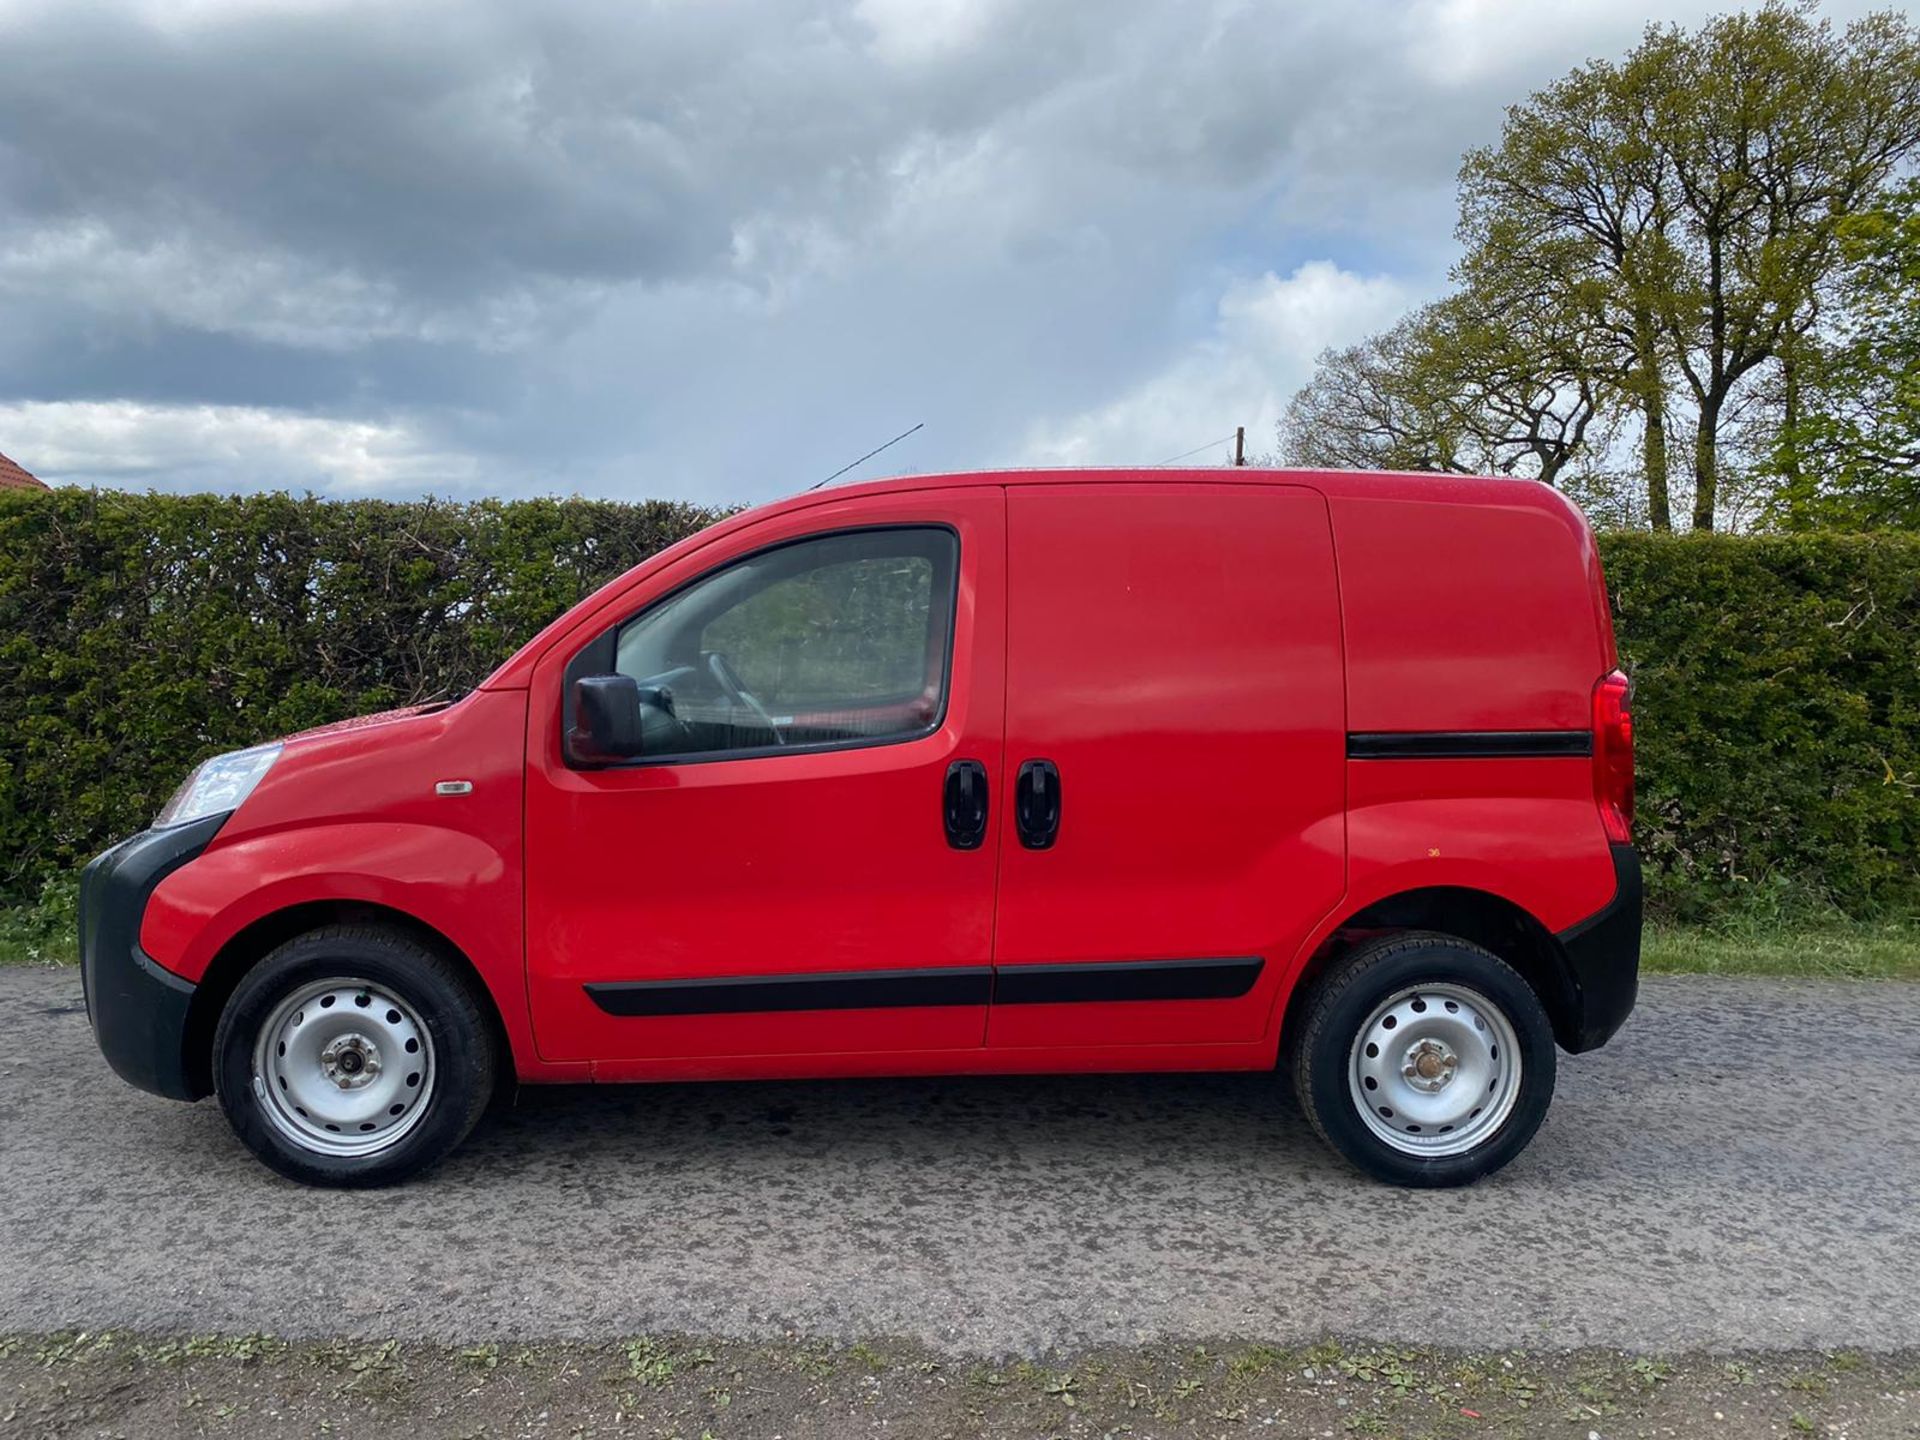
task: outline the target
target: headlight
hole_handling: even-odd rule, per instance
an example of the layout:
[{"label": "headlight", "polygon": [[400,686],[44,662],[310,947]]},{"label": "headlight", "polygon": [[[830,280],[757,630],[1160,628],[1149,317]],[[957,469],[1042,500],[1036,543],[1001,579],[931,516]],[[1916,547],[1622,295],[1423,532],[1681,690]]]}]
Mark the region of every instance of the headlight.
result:
[{"label": "headlight", "polygon": [[244,801],[279,756],[282,747],[278,742],[210,758],[198,767],[174,794],[153,822],[155,829],[185,824],[212,815],[234,810]]}]

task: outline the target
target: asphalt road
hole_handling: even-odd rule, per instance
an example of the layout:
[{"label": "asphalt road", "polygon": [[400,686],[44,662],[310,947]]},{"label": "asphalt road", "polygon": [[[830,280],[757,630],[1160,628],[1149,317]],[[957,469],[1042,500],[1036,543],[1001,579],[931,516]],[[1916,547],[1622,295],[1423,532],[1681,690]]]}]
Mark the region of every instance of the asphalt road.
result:
[{"label": "asphalt road", "polygon": [[75,972],[0,970],[0,1331],[87,1327],[447,1339],[605,1337],[638,1332],[912,1338],[952,1352],[1027,1353],[1133,1340],[1348,1337],[1433,1344],[1740,1348],[1920,1346],[1920,985],[1652,979],[1628,1028],[1603,1052],[1564,1060],[1554,1110],[1528,1153],[1495,1180],[1461,1193],[1398,1192],[1363,1181],[1325,1154],[1268,1076],[830,1082],[529,1091],[426,1182],[372,1195],[312,1192],[278,1180],[237,1147],[212,1102],[185,1107],[135,1093],[112,1076],[91,1044]]}]

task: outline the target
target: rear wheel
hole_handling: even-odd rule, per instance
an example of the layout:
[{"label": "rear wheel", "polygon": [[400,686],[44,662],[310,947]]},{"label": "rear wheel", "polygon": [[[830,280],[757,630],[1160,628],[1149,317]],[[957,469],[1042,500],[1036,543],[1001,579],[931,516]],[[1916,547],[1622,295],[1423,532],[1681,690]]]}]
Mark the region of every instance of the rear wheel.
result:
[{"label": "rear wheel", "polygon": [[1293,1050],[1294,1083],[1303,1111],[1326,1141],[1365,1172],[1396,1185],[1435,1187],[1467,1184],[1499,1169],[1525,1148],[1543,1119],[1555,1085],[1556,1055],[1550,1022],[1536,994],[1512,968],[1486,950],[1449,936],[1415,934],[1387,938],[1363,947],[1323,978],[1307,1005],[1302,1032]]},{"label": "rear wheel", "polygon": [[401,1181],[437,1163],[466,1137],[486,1106],[494,1072],[493,1041],[482,1003],[468,977],[448,960],[405,936],[373,926],[329,926],[285,942],[243,978],[223,1011],[215,1036],[215,1088],[237,1136],[261,1159],[283,1175],[309,1184],[366,1187]]}]

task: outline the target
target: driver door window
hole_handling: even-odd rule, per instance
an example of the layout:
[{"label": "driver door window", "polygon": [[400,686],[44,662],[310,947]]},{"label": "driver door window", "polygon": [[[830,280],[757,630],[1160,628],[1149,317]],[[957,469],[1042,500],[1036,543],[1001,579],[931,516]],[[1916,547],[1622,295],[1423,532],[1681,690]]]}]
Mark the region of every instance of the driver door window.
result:
[{"label": "driver door window", "polygon": [[622,625],[616,639],[616,669],[641,685],[648,758],[716,758],[895,741],[930,733],[939,723],[945,708],[958,542],[946,528],[901,527],[834,534],[783,545],[751,555],[698,580]]}]

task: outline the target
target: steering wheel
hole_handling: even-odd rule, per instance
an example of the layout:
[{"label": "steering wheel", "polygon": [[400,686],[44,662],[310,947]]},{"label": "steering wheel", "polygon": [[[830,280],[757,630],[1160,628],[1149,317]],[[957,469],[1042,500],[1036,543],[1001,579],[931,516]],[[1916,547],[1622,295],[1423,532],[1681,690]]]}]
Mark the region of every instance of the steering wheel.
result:
[{"label": "steering wheel", "polygon": [[785,745],[786,738],[761,701],[748,690],[735,668],[721,651],[707,652],[707,666],[712,677],[734,703],[752,712],[771,734],[776,745]]}]

